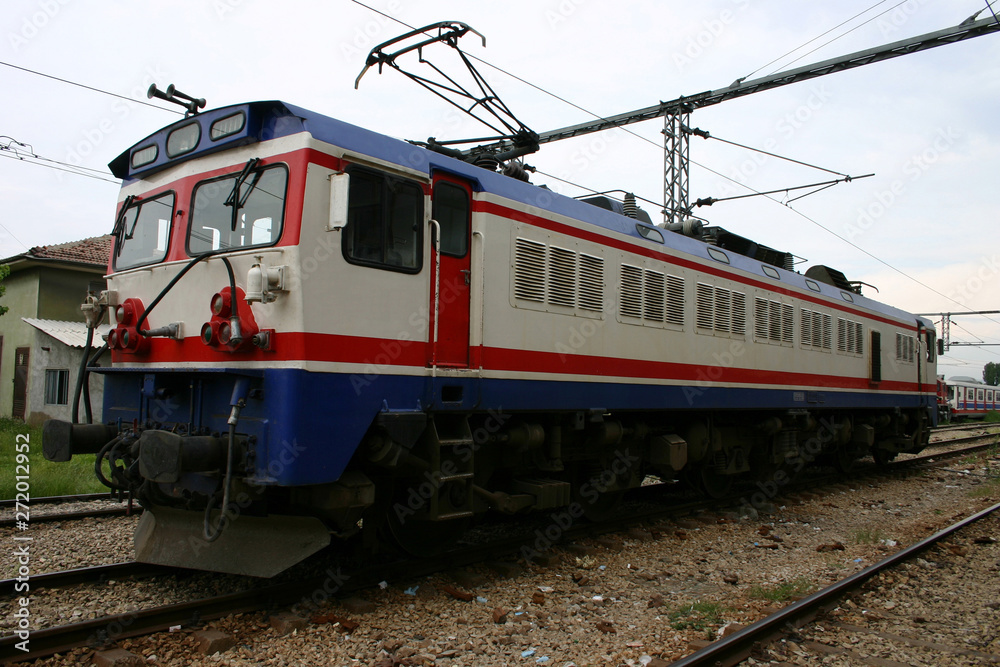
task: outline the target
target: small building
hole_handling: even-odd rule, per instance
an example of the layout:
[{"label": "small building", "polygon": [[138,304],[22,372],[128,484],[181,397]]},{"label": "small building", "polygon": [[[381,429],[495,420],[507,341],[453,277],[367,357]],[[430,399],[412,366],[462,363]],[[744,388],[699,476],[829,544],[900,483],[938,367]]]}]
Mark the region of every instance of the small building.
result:
[{"label": "small building", "polygon": [[[58,419],[71,422],[73,400],[83,352],[87,342],[87,327],[85,323],[29,318],[20,318],[35,329],[35,341],[29,348],[33,351],[26,398],[27,420],[32,423],[40,423],[47,419]],[[103,399],[103,376],[92,372],[89,376],[89,392],[93,413],[99,417]],[[95,330],[92,344],[95,349],[103,345],[102,337],[110,331],[110,325],[104,323]],[[84,420],[85,412],[81,386],[81,398],[78,417]],[[104,365],[110,363],[105,358]]]},{"label": "small building", "polygon": [[[35,247],[22,254],[0,260],[0,264],[8,265],[11,273],[3,281],[6,291],[0,302],[10,310],[0,318],[0,417],[14,417],[36,425],[51,417],[68,419],[72,411],[73,390],[85,342],[86,328],[80,306],[89,291],[98,292],[107,288],[105,278],[113,237],[107,235],[64,244]],[[100,394],[104,380],[97,374],[91,374],[91,396],[95,414],[100,412]],[[95,348],[104,343],[95,335]]]}]

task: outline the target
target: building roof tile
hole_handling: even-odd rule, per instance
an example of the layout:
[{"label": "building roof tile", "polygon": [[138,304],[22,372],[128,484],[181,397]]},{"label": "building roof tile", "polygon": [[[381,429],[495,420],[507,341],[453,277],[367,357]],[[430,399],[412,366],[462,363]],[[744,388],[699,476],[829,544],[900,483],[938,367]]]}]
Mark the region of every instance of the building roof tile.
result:
[{"label": "building roof tile", "polygon": [[113,235],[104,235],[72,242],[43,246],[35,246],[21,257],[27,258],[57,260],[101,266],[106,266],[111,253],[113,239]]}]

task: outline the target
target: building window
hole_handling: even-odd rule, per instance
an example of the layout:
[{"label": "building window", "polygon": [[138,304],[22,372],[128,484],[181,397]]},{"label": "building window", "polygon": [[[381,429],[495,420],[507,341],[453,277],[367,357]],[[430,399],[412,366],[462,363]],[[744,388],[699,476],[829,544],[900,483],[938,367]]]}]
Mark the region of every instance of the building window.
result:
[{"label": "building window", "polygon": [[65,369],[47,369],[45,372],[45,403],[52,405],[64,405],[68,404],[68,395],[69,371]]}]

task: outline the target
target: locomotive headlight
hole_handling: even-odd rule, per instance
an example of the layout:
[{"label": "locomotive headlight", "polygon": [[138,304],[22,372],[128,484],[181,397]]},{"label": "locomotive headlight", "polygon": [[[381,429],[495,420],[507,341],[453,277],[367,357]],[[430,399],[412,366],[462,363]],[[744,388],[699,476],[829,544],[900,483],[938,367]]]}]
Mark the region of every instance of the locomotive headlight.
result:
[{"label": "locomotive headlight", "polygon": [[109,334],[108,341],[108,347],[111,349],[117,349],[119,345],[118,335],[116,330],[113,329]]},{"label": "locomotive headlight", "polygon": [[115,309],[115,318],[117,323],[121,323],[123,319],[124,315],[124,305],[118,305]]},{"label": "locomotive headlight", "polygon": [[221,344],[225,345],[229,345],[232,335],[232,330],[230,324],[227,322],[222,322],[218,328],[218,339]]},{"label": "locomotive headlight", "polygon": [[124,303],[119,307],[118,320],[119,323],[128,325],[134,323],[136,319],[136,310],[134,301],[131,299],[126,299]]},{"label": "locomotive headlight", "polygon": [[216,333],[211,322],[206,322],[201,329],[201,339],[205,345],[212,345],[214,342]]},{"label": "locomotive headlight", "polygon": [[123,348],[128,348],[130,340],[130,335],[128,330],[124,329],[121,333],[120,341]]},{"label": "locomotive headlight", "polygon": [[222,317],[227,317],[229,314],[231,309],[230,294],[216,293],[211,300],[211,309],[214,315]]}]

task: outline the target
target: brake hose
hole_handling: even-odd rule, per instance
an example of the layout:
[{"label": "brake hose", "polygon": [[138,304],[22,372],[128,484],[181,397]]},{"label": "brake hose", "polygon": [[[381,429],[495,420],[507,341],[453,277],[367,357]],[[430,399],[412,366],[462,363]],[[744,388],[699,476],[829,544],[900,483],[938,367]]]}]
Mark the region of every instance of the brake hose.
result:
[{"label": "brake hose", "polygon": [[[171,280],[160,292],[147,308],[146,307],[136,323],[136,332],[140,335],[146,337],[150,330],[143,330],[142,325],[149,314],[153,309],[162,299],[193,266],[202,260],[221,253],[232,250],[232,248],[221,249],[207,252],[197,256],[180,271]],[[235,279],[233,270],[229,259],[222,255],[221,258],[226,267],[229,280],[231,302],[235,303],[236,295]]]}]

